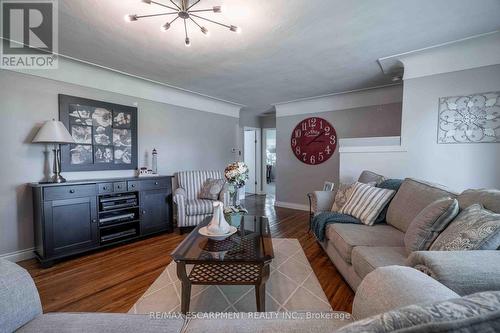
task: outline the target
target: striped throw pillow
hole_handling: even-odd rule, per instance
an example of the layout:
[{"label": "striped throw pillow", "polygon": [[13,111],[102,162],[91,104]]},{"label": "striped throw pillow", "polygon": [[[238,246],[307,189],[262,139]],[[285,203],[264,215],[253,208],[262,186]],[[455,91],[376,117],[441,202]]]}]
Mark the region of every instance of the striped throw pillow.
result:
[{"label": "striped throw pillow", "polygon": [[355,185],[349,198],[339,213],[350,215],[359,219],[364,225],[373,225],[380,213],[392,198],[396,192],[393,190],[380,188],[357,182]]}]

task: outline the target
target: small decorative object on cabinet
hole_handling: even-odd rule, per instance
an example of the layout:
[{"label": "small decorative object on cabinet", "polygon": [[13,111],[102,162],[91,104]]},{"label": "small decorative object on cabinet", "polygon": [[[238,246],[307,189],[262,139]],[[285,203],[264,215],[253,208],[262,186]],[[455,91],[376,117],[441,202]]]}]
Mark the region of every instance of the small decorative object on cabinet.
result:
[{"label": "small decorative object on cabinet", "polygon": [[55,260],[97,249],[118,244],[161,232],[172,232],[173,228],[172,205],[172,190],[171,185],[172,177],[167,176],[144,178],[118,178],[82,181],[73,181],[62,184],[45,184],[35,183],[29,184],[33,192],[35,243],[35,252],[43,267],[50,267]]},{"label": "small decorative object on cabinet", "polygon": [[156,149],[153,149],[152,154],[152,170],[153,174],[157,174],[158,172],[157,160],[157,156],[158,154]]},{"label": "small decorative object on cabinet", "polygon": [[54,119],[45,122],[43,126],[41,127],[32,141],[34,143],[54,144],[53,155],[54,153],[53,168],[53,172],[54,174],[49,182],[56,183],[61,183],[66,182],[66,179],[61,176],[61,154],[60,145],[74,143],[74,141],[72,137],[68,131],[61,122]]},{"label": "small decorative object on cabinet", "polygon": [[316,165],[326,162],[335,152],[337,144],[337,135],[335,129],[329,122],[324,119],[316,117],[311,117],[300,122],[293,131],[291,137],[291,148],[295,156],[303,163],[311,165]]}]

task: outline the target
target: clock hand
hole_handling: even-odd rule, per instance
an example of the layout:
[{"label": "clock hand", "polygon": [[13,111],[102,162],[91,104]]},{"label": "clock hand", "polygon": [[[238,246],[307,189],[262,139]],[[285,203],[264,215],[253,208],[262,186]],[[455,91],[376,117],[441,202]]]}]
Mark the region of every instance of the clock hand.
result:
[{"label": "clock hand", "polygon": [[321,136],[324,134],[324,131],[323,131],[307,144],[308,145],[312,144],[314,142]]}]

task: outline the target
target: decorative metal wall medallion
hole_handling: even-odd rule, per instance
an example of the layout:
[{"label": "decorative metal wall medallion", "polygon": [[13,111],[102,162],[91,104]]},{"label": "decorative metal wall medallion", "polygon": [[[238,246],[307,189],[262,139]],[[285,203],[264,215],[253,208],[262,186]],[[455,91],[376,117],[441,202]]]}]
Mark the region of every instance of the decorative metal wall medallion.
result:
[{"label": "decorative metal wall medallion", "polygon": [[438,139],[438,144],[463,143],[483,143],[500,142],[500,92],[490,92],[488,93],[482,93],[465,96],[444,97],[439,99]]}]

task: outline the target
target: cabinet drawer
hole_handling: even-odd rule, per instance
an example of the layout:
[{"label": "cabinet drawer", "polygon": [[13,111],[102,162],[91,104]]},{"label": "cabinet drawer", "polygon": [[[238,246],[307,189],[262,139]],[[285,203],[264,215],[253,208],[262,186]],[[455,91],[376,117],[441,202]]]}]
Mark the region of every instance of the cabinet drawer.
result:
[{"label": "cabinet drawer", "polygon": [[114,183],[113,184],[114,192],[122,192],[127,190],[127,183],[125,182],[116,182]]},{"label": "cabinet drawer", "polygon": [[98,184],[98,192],[99,194],[103,194],[112,193],[113,191],[113,183],[100,183],[102,184]]},{"label": "cabinet drawer", "polygon": [[130,191],[138,191],[140,188],[140,181],[128,181],[127,184],[127,190]]},{"label": "cabinet drawer", "polygon": [[171,184],[170,183],[170,179],[169,179],[161,178],[163,179],[151,180],[145,180],[141,181],[141,189],[142,191],[146,190],[150,190],[166,188],[170,188]]},{"label": "cabinet drawer", "polygon": [[49,187],[44,189],[44,200],[47,201],[55,200],[68,199],[80,197],[92,196],[97,195],[97,189],[95,184],[91,184],[87,185],[77,185],[73,186],[69,185],[53,187]]}]

